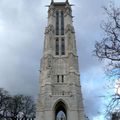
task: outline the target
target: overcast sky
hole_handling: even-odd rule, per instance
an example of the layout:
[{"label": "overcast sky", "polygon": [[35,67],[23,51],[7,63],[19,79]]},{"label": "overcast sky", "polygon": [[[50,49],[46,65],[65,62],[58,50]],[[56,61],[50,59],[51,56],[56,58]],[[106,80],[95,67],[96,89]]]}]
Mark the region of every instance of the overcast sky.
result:
[{"label": "overcast sky", "polygon": [[[50,0],[0,0],[0,87],[4,88],[12,94],[22,93],[31,95],[36,98],[39,91],[39,79],[40,59],[42,56],[44,37],[44,30],[47,24],[47,8],[44,6],[50,4]],[[70,0],[70,3],[74,4],[73,8],[74,24],[76,33],[77,47],[79,59],[81,79],[82,90],[83,94],[85,110],[86,115],[92,120],[103,120],[101,115],[104,107],[104,103],[100,96],[104,93],[105,79],[102,62],[98,61],[98,59],[93,56],[94,45],[96,40],[101,40],[102,32],[100,28],[100,23],[105,17],[104,12],[101,6],[108,6],[109,0]],[[119,6],[120,4],[119,0],[114,0]],[[63,1],[65,0],[60,0]]]}]

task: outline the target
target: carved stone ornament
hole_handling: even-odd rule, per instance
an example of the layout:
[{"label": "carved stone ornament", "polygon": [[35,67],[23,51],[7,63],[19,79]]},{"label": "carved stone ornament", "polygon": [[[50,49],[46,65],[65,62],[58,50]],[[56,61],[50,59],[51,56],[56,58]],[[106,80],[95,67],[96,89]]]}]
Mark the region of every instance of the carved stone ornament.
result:
[{"label": "carved stone ornament", "polygon": [[65,33],[66,33],[70,31],[72,33],[76,32],[74,31],[74,27],[69,24],[66,26]]},{"label": "carved stone ornament", "polygon": [[66,3],[65,12],[65,16],[70,15],[71,15],[71,7],[67,4]]},{"label": "carved stone ornament", "polygon": [[48,17],[53,16],[54,16],[54,6],[52,4],[49,8],[48,15]]},{"label": "carved stone ornament", "polygon": [[45,29],[45,34],[48,34],[49,32],[49,28],[47,26]]},{"label": "carved stone ornament", "polygon": [[54,32],[54,26],[53,25],[49,25],[49,34],[53,36]]},{"label": "carved stone ornament", "polygon": [[51,76],[51,71],[49,69],[48,72],[47,77],[50,78]]},{"label": "carved stone ornament", "polygon": [[51,68],[52,64],[52,57],[50,56],[48,56],[48,63],[46,64],[48,64],[47,68]]},{"label": "carved stone ornament", "polygon": [[46,27],[45,32],[46,34],[50,33],[48,34],[54,34],[54,26],[52,25],[48,25],[50,26]]}]

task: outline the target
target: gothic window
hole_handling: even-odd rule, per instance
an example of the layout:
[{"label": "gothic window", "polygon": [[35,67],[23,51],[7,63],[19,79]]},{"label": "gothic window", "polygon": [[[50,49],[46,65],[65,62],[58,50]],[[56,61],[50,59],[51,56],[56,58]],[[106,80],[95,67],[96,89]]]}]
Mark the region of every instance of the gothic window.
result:
[{"label": "gothic window", "polygon": [[65,55],[65,41],[63,37],[61,40],[61,55]]},{"label": "gothic window", "polygon": [[55,120],[67,120],[67,111],[66,106],[63,102],[59,101],[61,102],[58,102],[55,108]]},{"label": "gothic window", "polygon": [[57,75],[57,81],[59,84],[59,75]]},{"label": "gothic window", "polygon": [[59,11],[56,11],[56,35],[59,35]]},{"label": "gothic window", "polygon": [[64,75],[62,75],[62,84],[64,81]]},{"label": "gothic window", "polygon": [[64,14],[62,10],[61,13],[61,35],[64,35]]},{"label": "gothic window", "polygon": [[55,42],[56,46],[56,55],[59,55],[59,38],[56,38],[56,44]]}]

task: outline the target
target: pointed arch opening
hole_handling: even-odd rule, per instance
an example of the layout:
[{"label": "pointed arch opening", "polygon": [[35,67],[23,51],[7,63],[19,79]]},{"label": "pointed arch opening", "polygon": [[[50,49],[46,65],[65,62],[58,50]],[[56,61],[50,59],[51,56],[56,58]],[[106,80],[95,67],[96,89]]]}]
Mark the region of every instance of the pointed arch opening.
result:
[{"label": "pointed arch opening", "polygon": [[56,104],[55,109],[55,120],[67,120],[67,109],[65,104],[61,101],[60,101]]}]

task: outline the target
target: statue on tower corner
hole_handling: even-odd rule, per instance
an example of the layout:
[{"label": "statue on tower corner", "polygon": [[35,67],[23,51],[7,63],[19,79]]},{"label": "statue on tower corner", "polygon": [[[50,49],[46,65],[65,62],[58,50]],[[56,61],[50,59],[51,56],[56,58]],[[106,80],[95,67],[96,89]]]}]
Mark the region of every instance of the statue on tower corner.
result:
[{"label": "statue on tower corner", "polygon": [[66,3],[69,3],[68,0],[66,0]]},{"label": "statue on tower corner", "polygon": [[54,0],[51,0],[51,4],[55,3],[54,2]]}]

